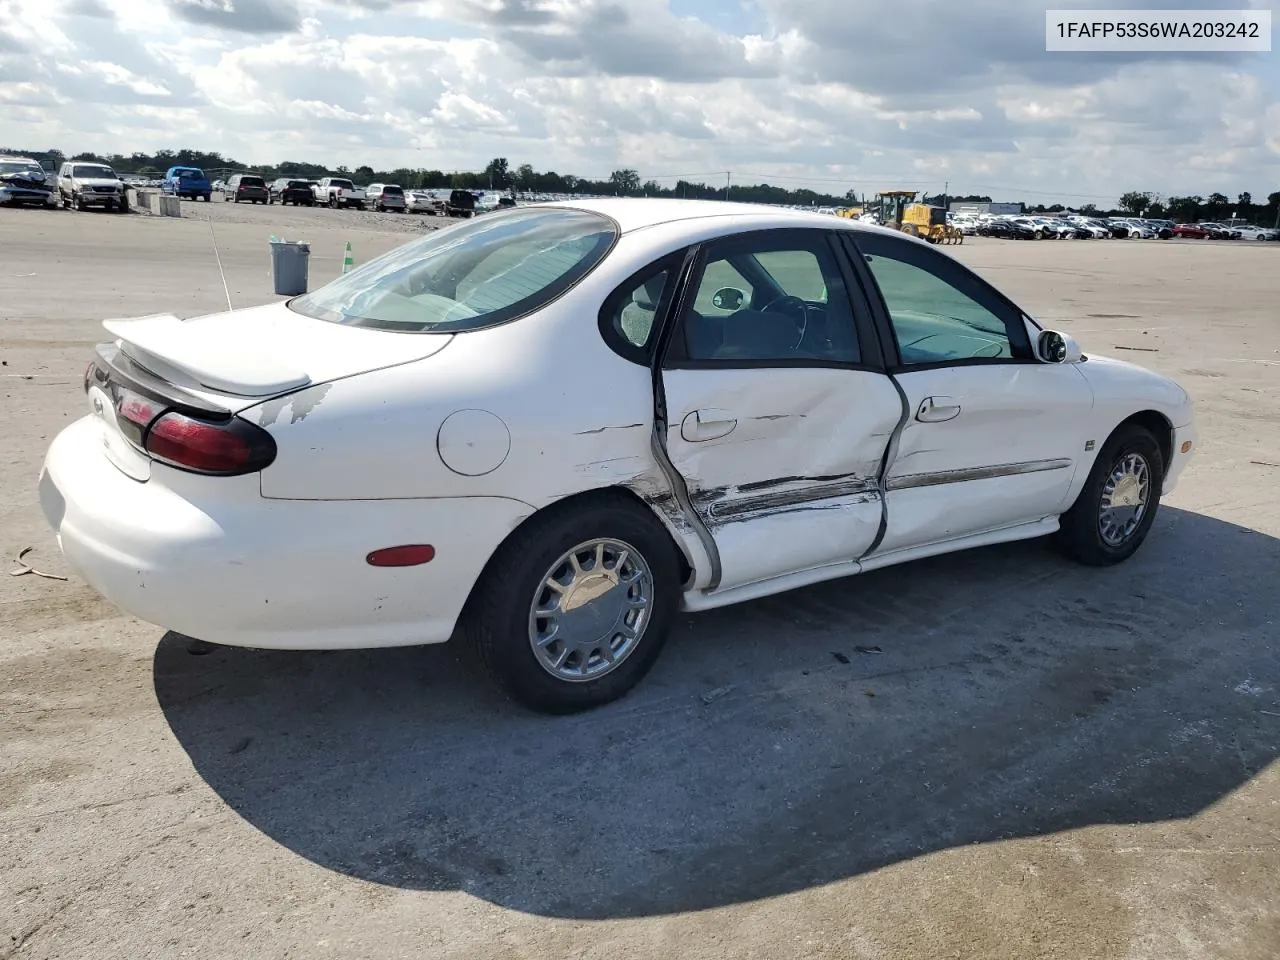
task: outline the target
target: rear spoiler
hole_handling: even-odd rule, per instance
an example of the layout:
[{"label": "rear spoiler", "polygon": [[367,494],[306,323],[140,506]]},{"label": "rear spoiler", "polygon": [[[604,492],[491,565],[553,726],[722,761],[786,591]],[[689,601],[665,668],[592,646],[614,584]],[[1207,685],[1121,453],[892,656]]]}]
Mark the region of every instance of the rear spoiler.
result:
[{"label": "rear spoiler", "polygon": [[184,414],[214,421],[229,421],[233,416],[232,410],[214,403],[160,377],[139,364],[123,352],[116,341],[96,344],[93,360],[86,375],[86,389],[92,385],[105,386],[109,384],[118,384]]}]

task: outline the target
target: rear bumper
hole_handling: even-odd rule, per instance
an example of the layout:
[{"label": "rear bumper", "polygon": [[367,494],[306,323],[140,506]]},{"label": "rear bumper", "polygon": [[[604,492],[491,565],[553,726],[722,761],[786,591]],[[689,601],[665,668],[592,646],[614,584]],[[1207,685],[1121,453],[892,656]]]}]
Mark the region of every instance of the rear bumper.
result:
[{"label": "rear bumper", "polygon": [[[293,649],[344,649],[444,642],[451,636],[465,600],[494,549],[533,509],[515,500],[482,497],[425,500],[321,501],[272,500],[261,497],[258,475],[213,480],[154,465],[150,482],[134,482],[103,456],[99,426],[88,416],[64,429],[51,444],[39,481],[41,506],[70,565],[95,589],[127,613],[161,627],[210,642],[247,647]],[[428,565],[402,568],[371,567],[364,559],[371,550],[407,543],[431,543],[437,555]]]}]

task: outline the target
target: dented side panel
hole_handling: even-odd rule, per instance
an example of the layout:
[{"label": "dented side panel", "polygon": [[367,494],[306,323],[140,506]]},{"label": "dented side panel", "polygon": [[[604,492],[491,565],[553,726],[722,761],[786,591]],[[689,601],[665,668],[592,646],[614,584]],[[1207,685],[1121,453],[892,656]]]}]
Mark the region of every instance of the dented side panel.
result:
[{"label": "dented side panel", "polygon": [[[1096,438],[1093,394],[1077,366],[1027,363],[959,366],[898,373],[911,413],[887,473],[887,530],[875,556],[1040,519],[1060,512],[1087,440]],[[952,418],[933,422],[918,413],[926,402],[936,398],[959,410]]]},{"label": "dented side panel", "polygon": [[721,560],[720,590],[862,555],[874,541],[880,530],[882,507],[878,478],[888,442],[901,417],[901,398],[886,375],[867,371],[813,368],[664,370],[668,416],[666,447],[672,463],[685,480],[696,515],[711,533]]}]

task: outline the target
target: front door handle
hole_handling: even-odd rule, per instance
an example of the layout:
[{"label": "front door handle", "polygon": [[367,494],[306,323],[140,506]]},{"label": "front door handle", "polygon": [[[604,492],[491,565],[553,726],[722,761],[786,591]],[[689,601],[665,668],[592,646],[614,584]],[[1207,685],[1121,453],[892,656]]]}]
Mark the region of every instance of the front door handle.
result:
[{"label": "front door handle", "polygon": [[943,422],[953,419],[961,413],[961,407],[953,398],[944,396],[935,396],[924,399],[918,409],[915,419],[922,422]]},{"label": "front door handle", "polygon": [[727,435],[737,426],[737,420],[728,411],[720,409],[701,409],[689,413],[683,420],[681,426],[681,437],[688,442],[698,442],[718,439]]}]

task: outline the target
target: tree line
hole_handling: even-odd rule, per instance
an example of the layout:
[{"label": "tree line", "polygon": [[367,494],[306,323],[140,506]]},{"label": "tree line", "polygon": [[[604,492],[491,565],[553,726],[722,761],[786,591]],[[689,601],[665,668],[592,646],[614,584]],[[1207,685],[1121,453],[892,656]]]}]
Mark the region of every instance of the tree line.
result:
[{"label": "tree line", "polygon": [[[343,176],[363,184],[374,182],[394,183],[409,189],[455,188],[476,190],[487,189],[527,193],[673,197],[806,206],[847,206],[869,201],[873,195],[851,189],[839,195],[802,188],[791,189],[766,183],[717,185],[679,179],[672,186],[644,179],[635,168],[615,169],[607,179],[597,180],[551,171],[538,171],[526,163],[513,167],[505,157],[493,158],[480,172],[401,168],[378,171],[369,166],[331,168],[316,163],[284,161],[274,165],[249,165],[217,153],[185,148],[127,155],[80,153],[67,157],[59,150],[34,151],[4,150],[33,158],[54,168],[66,159],[109,163],[119,174],[159,179],[169,167],[177,165],[201,167],[213,178],[239,172],[255,172],[270,180],[280,177],[315,179],[327,176]],[[1269,193],[1266,203],[1256,203],[1249,192],[1240,193],[1234,201],[1223,194],[1165,197],[1149,191],[1128,191],[1110,210],[1091,204],[1068,207],[1061,204],[1022,204],[1028,213],[1060,213],[1068,210],[1091,216],[1134,216],[1190,222],[1237,218],[1267,225],[1280,224],[1280,191]],[[921,201],[939,206],[952,202],[991,202],[991,196],[926,194]]]}]

